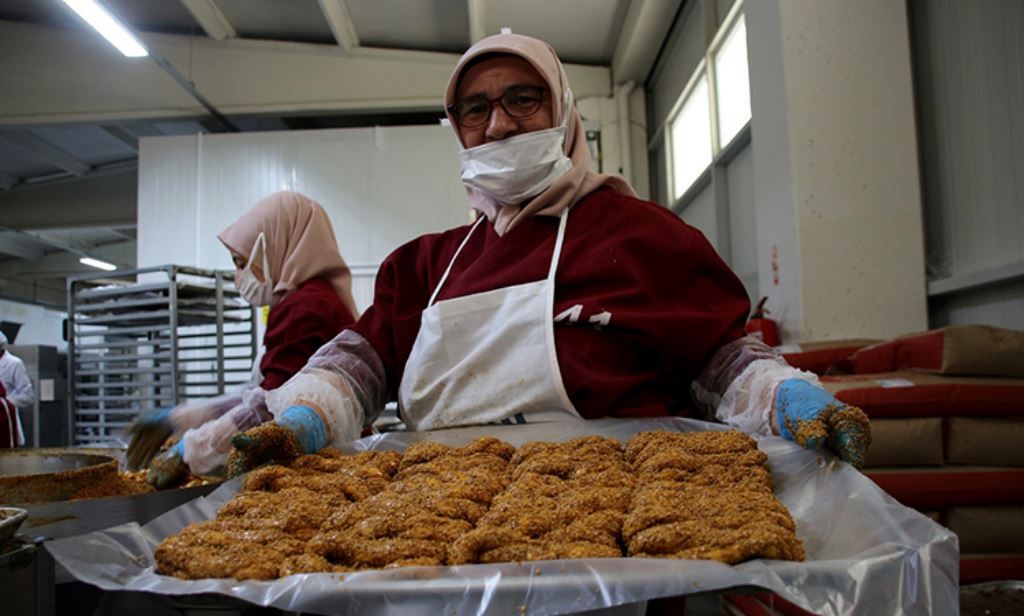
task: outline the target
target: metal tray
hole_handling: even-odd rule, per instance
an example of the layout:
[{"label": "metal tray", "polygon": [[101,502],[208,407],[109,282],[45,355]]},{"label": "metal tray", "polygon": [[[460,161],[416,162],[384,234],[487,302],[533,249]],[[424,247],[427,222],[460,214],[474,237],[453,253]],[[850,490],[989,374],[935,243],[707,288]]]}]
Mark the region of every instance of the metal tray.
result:
[{"label": "metal tray", "polygon": [[[776,482],[776,493],[792,513],[810,559],[805,562],[754,560],[733,567],[718,562],[628,558],[571,560],[448,567],[415,567],[344,574],[305,574],[269,581],[240,581],[228,579],[184,580],[155,574],[153,552],[158,542],[191,523],[210,518],[235,494],[242,481],[232,480],[213,493],[165,513],[142,528],[130,524],[46,543],[48,551],[77,579],[106,589],[142,591],[168,595],[223,594],[255,604],[296,612],[373,615],[400,612],[450,614],[512,613],[551,614],[614,607],[658,597],[682,595],[746,586],[768,589],[815,613],[933,613],[957,601],[955,536],[929,519],[895,502],[865,477],[847,465],[774,437],[759,441]],[[635,432],[656,429],[679,431],[723,429],[720,425],[681,419],[647,419],[643,420],[606,420],[454,429],[424,433],[388,433],[360,439],[353,448],[402,450],[417,439],[459,445],[489,433],[514,445],[537,440],[563,440],[595,433],[624,441]]]}]

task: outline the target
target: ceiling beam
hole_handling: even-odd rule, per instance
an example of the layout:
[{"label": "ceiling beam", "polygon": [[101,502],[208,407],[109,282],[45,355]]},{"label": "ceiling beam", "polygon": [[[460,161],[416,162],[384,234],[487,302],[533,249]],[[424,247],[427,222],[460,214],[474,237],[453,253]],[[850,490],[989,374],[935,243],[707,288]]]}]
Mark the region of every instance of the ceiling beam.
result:
[{"label": "ceiling beam", "polygon": [[344,0],[317,0],[329,25],[338,45],[347,52],[359,46],[359,39],[348,11]]},{"label": "ceiling beam", "polygon": [[120,125],[103,125],[102,129],[128,147],[134,152],[138,153],[138,137],[133,134]]},{"label": "ceiling beam", "polygon": [[0,193],[0,222],[8,228],[21,229],[45,229],[107,226],[131,227],[136,224],[137,213],[138,173],[136,165],[114,172],[93,172],[83,178],[69,178],[64,181],[29,184],[22,183],[11,190]]},{"label": "ceiling beam", "polygon": [[[226,115],[372,112],[441,111],[441,93],[460,55],[456,54],[355,47],[348,54],[331,45],[233,39],[220,42],[201,37],[147,33],[146,43],[180,67],[190,66],[188,77]],[[0,40],[5,48],[32,52],[0,54],[0,74],[5,76],[0,114],[0,125],[64,122],[91,122],[121,125],[132,131],[131,121],[204,116],[202,108],[153,63],[114,59],[91,37],[84,37],[74,31],[0,20]],[[565,68],[577,99],[612,96],[612,82],[609,67],[566,64]],[[75,97],[55,97],[52,92],[75,91]]]},{"label": "ceiling beam", "polygon": [[154,50],[150,48],[149,57],[198,102],[213,118],[222,130],[229,132],[240,132],[238,128],[199,90],[195,83],[180,73],[173,63]]},{"label": "ceiling beam", "polygon": [[79,260],[79,255],[65,252],[56,252],[35,260],[24,260],[0,263],[0,278],[13,279],[21,279],[30,278],[34,279],[59,278],[78,273],[98,271],[94,268],[81,264]]},{"label": "ceiling beam", "polygon": [[19,178],[0,172],[0,190],[9,190],[19,182]]},{"label": "ceiling beam", "polygon": [[468,4],[469,29],[470,45],[474,44],[486,36],[486,23],[484,5],[485,0],[467,0]]},{"label": "ceiling beam", "polygon": [[45,255],[45,251],[35,242],[31,239],[25,237],[19,232],[11,230],[0,230],[0,254],[4,254],[22,259],[31,260],[36,260],[40,259]]},{"label": "ceiling beam", "polygon": [[[14,279],[30,277],[35,278],[48,278],[61,277],[77,273],[99,271],[78,261],[81,255],[75,252],[65,252],[61,251],[47,254],[37,259],[25,259],[0,262],[0,278]],[[89,256],[115,264],[121,269],[131,269],[135,267],[135,254],[138,246],[134,240],[94,247],[88,252]]]},{"label": "ceiling beam", "polygon": [[212,0],[180,0],[204,30],[209,37],[218,41],[237,37],[237,33],[231,23]]},{"label": "ceiling beam", "polygon": [[54,185],[72,182],[79,182],[87,179],[120,173],[137,168],[137,157],[94,166],[84,175],[80,177],[69,174],[63,171],[59,171],[21,178],[21,182],[7,192],[17,192],[43,186]]},{"label": "ceiling beam", "polygon": [[[134,227],[125,227],[119,228],[115,227],[111,227],[106,229],[106,230],[120,238],[133,241],[136,240],[136,236],[134,232]],[[131,229],[132,233],[125,232],[125,229]]]},{"label": "ceiling beam", "polygon": [[79,254],[88,252],[96,248],[96,244],[79,239],[74,235],[74,231],[63,229],[53,229],[35,232],[23,231],[18,231],[35,241],[49,246],[52,248],[74,253]]},{"label": "ceiling beam", "polygon": [[8,141],[17,145],[31,153],[35,157],[51,164],[77,177],[82,177],[90,170],[90,166],[76,157],[27,131],[15,131],[4,131],[0,136]]},{"label": "ceiling beam", "polygon": [[66,284],[63,280],[59,281],[46,279],[27,281],[12,279],[7,279],[0,277],[0,298],[12,301],[48,307],[62,311],[66,310],[67,305]]},{"label": "ceiling beam", "polygon": [[159,136],[163,136],[163,133],[149,123],[143,122],[132,122],[119,125],[137,138]]}]

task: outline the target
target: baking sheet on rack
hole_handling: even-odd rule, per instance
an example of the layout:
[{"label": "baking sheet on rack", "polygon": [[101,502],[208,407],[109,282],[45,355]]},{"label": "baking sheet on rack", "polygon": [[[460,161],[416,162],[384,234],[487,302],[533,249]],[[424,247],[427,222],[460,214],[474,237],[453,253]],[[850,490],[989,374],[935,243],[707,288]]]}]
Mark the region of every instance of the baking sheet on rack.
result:
[{"label": "baking sheet on rack", "polygon": [[[75,578],[109,590],[131,590],[176,595],[214,592],[278,609],[325,614],[382,614],[413,607],[420,613],[461,614],[504,613],[555,614],[620,605],[654,598],[751,585],[769,589],[812,611],[821,614],[880,613],[930,614],[957,605],[958,551],[956,536],[930,519],[897,503],[859,472],[829,456],[811,453],[789,442],[774,437],[759,439],[759,448],[766,453],[776,485],[776,495],[791,511],[809,558],[803,563],[756,560],[733,566],[707,561],[682,561],[662,559],[589,559],[449,567],[418,567],[344,574],[303,574],[272,581],[201,580],[187,581],[155,574],[153,552],[159,541],[193,522],[208,519],[239,490],[241,479],[231,480],[208,496],[186,503],[141,527],[135,523],[46,543],[50,552]],[[721,425],[671,417],[635,420],[603,420],[509,426],[486,426],[419,433],[391,433],[371,436],[354,443],[353,450],[380,449],[404,450],[411,442],[426,439],[459,446],[488,433],[517,446],[535,440],[563,440],[595,433],[625,441],[634,433],[655,429],[683,431],[724,429]]]}]

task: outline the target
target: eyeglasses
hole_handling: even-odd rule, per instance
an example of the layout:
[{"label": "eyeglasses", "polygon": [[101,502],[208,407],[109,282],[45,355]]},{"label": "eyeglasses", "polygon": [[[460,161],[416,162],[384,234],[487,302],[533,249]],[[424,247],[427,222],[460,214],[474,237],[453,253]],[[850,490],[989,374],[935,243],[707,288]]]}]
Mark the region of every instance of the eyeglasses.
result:
[{"label": "eyeglasses", "polygon": [[511,86],[498,98],[489,98],[482,95],[468,97],[449,106],[448,110],[462,128],[475,128],[483,125],[489,121],[495,101],[499,103],[506,114],[513,118],[524,118],[533,115],[540,108],[547,88],[540,86]]}]

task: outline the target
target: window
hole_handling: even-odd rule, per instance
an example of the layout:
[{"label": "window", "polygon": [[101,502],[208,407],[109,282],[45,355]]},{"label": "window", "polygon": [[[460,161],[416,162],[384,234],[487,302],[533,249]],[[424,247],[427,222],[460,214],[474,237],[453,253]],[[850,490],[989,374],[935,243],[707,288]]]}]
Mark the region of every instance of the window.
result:
[{"label": "window", "polygon": [[668,174],[671,200],[675,201],[684,195],[712,163],[717,155],[736,137],[751,118],[749,75],[745,21],[742,14],[742,3],[736,2],[696,69],[675,108],[667,117]]},{"label": "window", "polygon": [[715,76],[718,124],[718,149],[724,148],[751,118],[749,75],[747,52],[745,20],[741,14],[734,25],[725,37],[714,56],[714,72]]},{"label": "window", "polygon": [[712,161],[711,134],[711,124],[707,77],[702,74],[693,85],[674,119],[670,120],[670,131],[671,155],[670,160],[673,191],[672,200],[678,199]]}]

